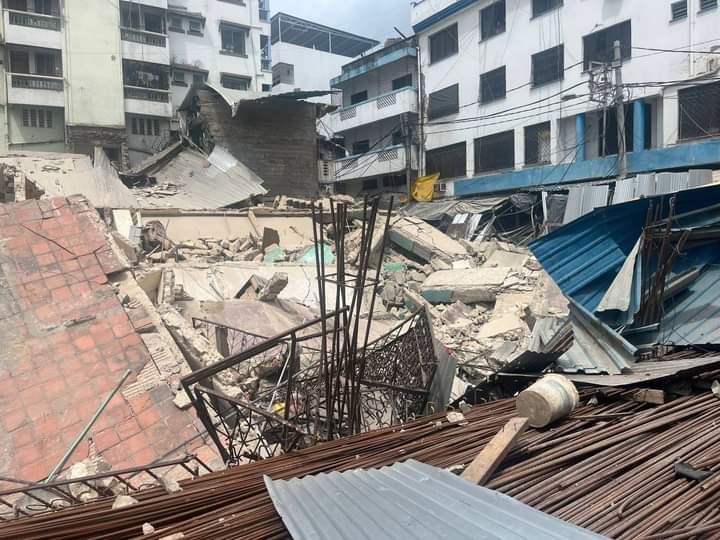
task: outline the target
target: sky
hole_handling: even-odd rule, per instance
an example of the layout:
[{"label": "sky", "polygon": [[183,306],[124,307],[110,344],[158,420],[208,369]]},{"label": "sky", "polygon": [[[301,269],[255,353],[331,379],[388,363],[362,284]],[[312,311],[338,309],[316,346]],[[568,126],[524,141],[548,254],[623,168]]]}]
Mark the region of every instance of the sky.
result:
[{"label": "sky", "polygon": [[271,13],[283,12],[349,32],[373,38],[382,41],[389,37],[399,37],[392,26],[396,26],[406,35],[411,35],[410,22],[410,0],[270,0]]}]

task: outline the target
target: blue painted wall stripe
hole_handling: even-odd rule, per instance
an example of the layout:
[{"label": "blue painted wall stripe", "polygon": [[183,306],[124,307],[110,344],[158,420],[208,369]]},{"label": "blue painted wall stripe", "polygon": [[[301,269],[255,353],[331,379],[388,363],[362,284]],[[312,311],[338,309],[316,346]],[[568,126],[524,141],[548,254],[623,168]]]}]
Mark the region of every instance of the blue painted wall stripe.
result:
[{"label": "blue painted wall stripe", "polygon": [[586,113],[581,113],[576,116],[576,142],[577,140],[576,157],[577,161],[586,161]]},{"label": "blue painted wall stripe", "polygon": [[633,102],[633,148],[637,151],[645,148],[645,114],[646,110],[642,99],[638,99]]},{"label": "blue painted wall stripe", "polygon": [[454,14],[479,1],[480,0],[459,0],[444,9],[421,21],[413,26],[413,30],[418,33],[432,26]]},{"label": "blue painted wall stripe", "polygon": [[340,75],[338,77],[331,79],[330,84],[331,88],[376,69],[406,57],[414,57],[418,54],[414,47],[409,47],[394,51],[387,55],[379,57],[375,61],[365,64]]}]

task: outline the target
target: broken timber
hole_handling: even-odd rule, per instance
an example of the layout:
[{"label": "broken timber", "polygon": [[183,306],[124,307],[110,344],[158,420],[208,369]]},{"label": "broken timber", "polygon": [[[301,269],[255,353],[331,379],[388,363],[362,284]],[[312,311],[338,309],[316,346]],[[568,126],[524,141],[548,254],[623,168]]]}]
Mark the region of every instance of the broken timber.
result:
[{"label": "broken timber", "polygon": [[483,485],[491,476],[512,449],[519,438],[526,430],[529,425],[529,419],[524,417],[512,417],[505,425],[493,438],[473,460],[463,473],[462,478],[476,485]]}]

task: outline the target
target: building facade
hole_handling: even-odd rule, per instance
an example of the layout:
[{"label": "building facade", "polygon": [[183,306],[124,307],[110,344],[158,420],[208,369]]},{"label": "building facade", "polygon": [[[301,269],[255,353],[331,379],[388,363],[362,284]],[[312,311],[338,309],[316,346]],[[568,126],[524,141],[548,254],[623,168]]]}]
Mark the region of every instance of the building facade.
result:
[{"label": "building facade", "polygon": [[[330,90],[329,81],[341,71],[342,66],[352,59],[379,45],[379,41],[325,26],[284,13],[278,13],[272,16],[271,26],[273,89],[274,93],[285,93],[297,90],[310,91]],[[311,99],[320,103],[332,104],[332,96],[328,95]]]},{"label": "building facade", "polygon": [[322,119],[323,125],[333,135],[333,142],[340,148],[339,157],[332,163],[330,182],[336,192],[352,194],[383,191],[407,193],[409,182],[417,176],[419,157],[419,133],[418,129],[421,107],[418,97],[419,80],[416,41],[411,39],[389,40],[384,47],[343,66],[340,74],[331,81],[332,88],[340,91],[340,108]]},{"label": "building facade", "polygon": [[177,0],[169,7],[167,0],[147,0],[91,2],[80,0],[4,0],[2,30],[4,59],[1,87],[0,151],[72,151],[92,154],[93,146],[102,145],[110,157],[126,166],[131,166],[168,145],[172,137],[175,110],[193,82],[211,82],[232,92],[269,92],[272,80],[269,59],[269,13],[262,0]]},{"label": "building facade", "polygon": [[[720,83],[717,79],[720,65],[720,13],[717,0],[648,0],[625,2],[563,0],[421,0],[412,5],[412,22],[419,44],[426,110],[424,118],[425,150],[424,173],[441,172],[447,194],[471,195],[615,177],[622,169],[618,153],[623,140],[627,149],[627,172],[631,174],[653,170],[694,168],[720,162],[720,113]],[[622,98],[625,128],[617,130],[617,104]],[[617,53],[622,62],[613,62]],[[616,78],[620,66],[621,81]]]}]

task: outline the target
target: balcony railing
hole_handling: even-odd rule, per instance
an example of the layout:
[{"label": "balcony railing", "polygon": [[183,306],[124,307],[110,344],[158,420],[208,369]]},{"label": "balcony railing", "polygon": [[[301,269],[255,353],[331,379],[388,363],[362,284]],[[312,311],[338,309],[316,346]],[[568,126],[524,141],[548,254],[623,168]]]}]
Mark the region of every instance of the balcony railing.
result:
[{"label": "balcony railing", "polygon": [[262,71],[272,71],[271,63],[271,59],[268,59],[265,58],[261,59],[261,67]]},{"label": "balcony railing", "polygon": [[169,103],[169,90],[153,89],[131,86],[126,85],[124,89],[125,99],[135,99],[156,102],[165,103]]},{"label": "balcony railing", "polygon": [[57,31],[61,31],[61,19],[57,16],[40,14],[20,11],[7,10],[9,15],[9,24],[48,30]]},{"label": "balcony railing", "polygon": [[138,43],[151,46],[155,46],[165,48],[166,46],[166,36],[164,35],[137,29],[125,28],[121,28],[121,39],[127,41]]},{"label": "balcony railing", "polygon": [[269,21],[270,19],[269,12],[270,14],[269,10],[260,8],[262,9],[259,9],[259,14],[260,20],[265,21]]},{"label": "balcony railing", "polygon": [[13,88],[30,89],[58,91],[64,91],[64,82],[62,78],[28,74],[11,74],[11,84]]}]

